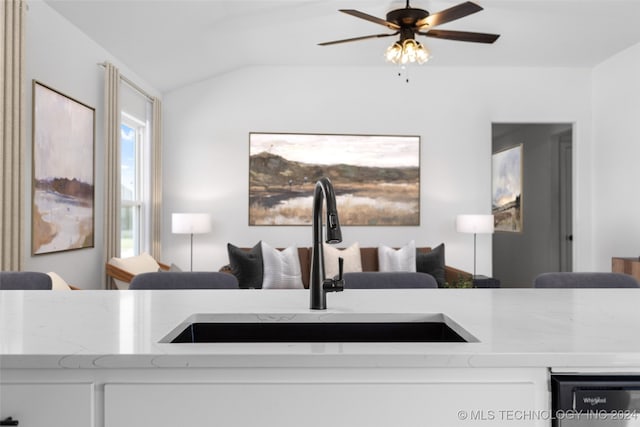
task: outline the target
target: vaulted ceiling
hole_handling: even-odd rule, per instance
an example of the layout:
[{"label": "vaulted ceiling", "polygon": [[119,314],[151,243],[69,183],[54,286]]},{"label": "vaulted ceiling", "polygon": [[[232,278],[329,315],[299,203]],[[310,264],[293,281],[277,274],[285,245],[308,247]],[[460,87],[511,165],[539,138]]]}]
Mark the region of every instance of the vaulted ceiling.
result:
[{"label": "vaulted ceiling", "polygon": [[[155,87],[164,92],[213,76],[254,65],[298,66],[393,66],[384,62],[383,52],[395,38],[374,39],[331,46],[316,46],[320,42],[386,32],[385,27],[338,12],[338,9],[354,9],[383,18],[389,10],[405,6],[403,2],[360,0],[260,0],[45,0],[48,4]],[[640,42],[640,0],[476,0],[486,10],[444,25],[439,28],[502,34],[494,45],[488,45],[422,38],[434,56],[424,67],[457,66],[522,67],[592,67],[618,52]],[[463,0],[413,0],[411,5],[434,13],[457,4]]]}]

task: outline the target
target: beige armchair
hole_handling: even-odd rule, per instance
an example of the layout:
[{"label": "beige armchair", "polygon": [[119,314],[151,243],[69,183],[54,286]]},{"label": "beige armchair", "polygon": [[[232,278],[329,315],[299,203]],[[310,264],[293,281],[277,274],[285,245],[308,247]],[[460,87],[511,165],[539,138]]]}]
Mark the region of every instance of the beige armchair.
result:
[{"label": "beige armchair", "polygon": [[120,290],[127,290],[134,276],[142,273],[162,271],[169,271],[171,266],[157,261],[147,253],[143,253],[137,256],[125,258],[119,258],[115,257],[110,259],[106,264],[106,273],[112,280],[116,288]]}]

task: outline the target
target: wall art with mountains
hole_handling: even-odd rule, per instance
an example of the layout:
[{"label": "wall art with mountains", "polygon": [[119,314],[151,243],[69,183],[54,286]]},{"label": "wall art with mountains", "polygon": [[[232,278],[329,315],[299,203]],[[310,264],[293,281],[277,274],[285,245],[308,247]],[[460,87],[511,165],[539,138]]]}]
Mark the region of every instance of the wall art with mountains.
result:
[{"label": "wall art with mountains", "polygon": [[310,225],[312,221],[312,207],[315,184],[319,178],[326,176],[330,178],[335,190],[341,224],[349,226],[417,226],[420,222],[420,137],[416,136],[250,133],[249,185],[249,225]]}]

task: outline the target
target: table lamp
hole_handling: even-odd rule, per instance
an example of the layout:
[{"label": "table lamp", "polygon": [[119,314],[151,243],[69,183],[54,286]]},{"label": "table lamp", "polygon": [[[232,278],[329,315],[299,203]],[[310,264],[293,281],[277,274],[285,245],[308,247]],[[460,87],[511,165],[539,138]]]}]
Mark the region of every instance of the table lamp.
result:
[{"label": "table lamp", "polygon": [[456,228],[457,232],[466,233],[473,233],[474,237],[474,259],[473,276],[476,277],[476,234],[492,234],[494,231],[494,219],[493,215],[488,215],[472,214],[470,215],[458,215],[456,219]]},{"label": "table lamp", "polygon": [[193,234],[204,234],[211,231],[211,219],[209,214],[205,213],[172,213],[172,233],[177,234],[190,234],[190,245],[191,249],[190,264],[190,270],[193,271]]}]

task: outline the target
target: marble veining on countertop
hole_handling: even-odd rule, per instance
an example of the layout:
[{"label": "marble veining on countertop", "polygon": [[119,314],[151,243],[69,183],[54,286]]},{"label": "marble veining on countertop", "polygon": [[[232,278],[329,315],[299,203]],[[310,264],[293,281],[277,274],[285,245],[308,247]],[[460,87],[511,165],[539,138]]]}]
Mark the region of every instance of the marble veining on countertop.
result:
[{"label": "marble veining on countertop", "polygon": [[[0,291],[0,368],[173,368],[278,366],[287,367],[410,367],[640,367],[640,336],[637,332],[640,324],[640,292],[632,289],[408,289],[404,290],[350,290],[328,295],[328,311],[319,313],[309,309],[309,290],[80,291],[66,292],[42,291]],[[249,313],[273,316],[304,314],[332,315],[336,314],[441,313],[461,326],[480,341],[467,343],[261,343],[239,344],[172,344],[159,341],[193,314]]]}]

